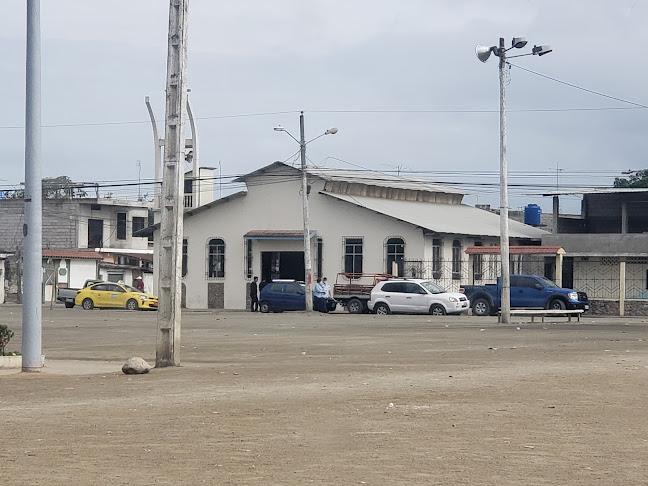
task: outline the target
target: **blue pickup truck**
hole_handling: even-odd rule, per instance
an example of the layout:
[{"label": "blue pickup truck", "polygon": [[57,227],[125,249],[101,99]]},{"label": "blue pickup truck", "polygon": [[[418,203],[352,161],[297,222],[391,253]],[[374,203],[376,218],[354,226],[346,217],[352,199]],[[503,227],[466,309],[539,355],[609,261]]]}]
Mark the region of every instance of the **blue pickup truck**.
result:
[{"label": "blue pickup truck", "polygon": [[[543,277],[532,275],[510,275],[510,300],[511,308],[536,308],[562,310],[567,309],[573,310],[578,309],[589,310],[589,301],[586,293],[559,287],[553,282]],[[470,299],[473,315],[484,316],[497,314],[501,304],[501,280],[499,277],[496,284],[476,285],[464,285],[459,289]]]}]

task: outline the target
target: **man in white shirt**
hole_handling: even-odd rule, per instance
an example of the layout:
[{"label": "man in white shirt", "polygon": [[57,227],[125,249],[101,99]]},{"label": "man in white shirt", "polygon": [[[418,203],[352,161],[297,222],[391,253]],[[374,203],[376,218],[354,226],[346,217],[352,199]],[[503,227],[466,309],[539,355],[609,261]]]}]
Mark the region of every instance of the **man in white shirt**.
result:
[{"label": "man in white shirt", "polygon": [[325,299],[329,299],[332,298],[331,291],[331,287],[328,285],[326,276],[325,278],[324,276],[322,279],[322,286],[324,290],[325,296],[324,294]]}]

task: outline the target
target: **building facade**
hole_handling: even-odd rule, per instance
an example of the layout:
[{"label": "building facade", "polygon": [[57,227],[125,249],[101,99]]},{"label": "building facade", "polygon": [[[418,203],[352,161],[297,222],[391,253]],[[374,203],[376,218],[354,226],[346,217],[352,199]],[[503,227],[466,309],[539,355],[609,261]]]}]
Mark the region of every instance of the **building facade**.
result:
[{"label": "building facade", "polygon": [[[499,219],[497,215],[462,204],[463,194],[451,188],[434,184],[427,180],[356,171],[308,168],[312,266],[314,277],[327,276],[329,280],[344,279],[343,273],[383,273],[432,278],[453,290],[473,278],[465,249],[473,245],[494,245],[498,243]],[[266,281],[279,278],[304,280],[303,225],[300,170],[284,163],[275,163],[244,176],[236,181],[245,183],[248,189],[184,213],[183,278],[183,304],[189,308],[244,309],[248,305],[247,286],[254,276]],[[514,244],[539,244],[544,231],[511,220],[510,233]]]},{"label": "building facade", "polygon": [[[563,285],[585,291],[593,303],[593,312],[621,315],[648,315],[648,189],[593,189],[577,191],[545,193],[554,198],[553,233],[542,236],[543,245],[560,244],[565,250],[563,266]],[[576,216],[559,215],[559,197],[564,196],[582,196],[581,214]]]},{"label": "building facade", "polygon": [[[59,286],[72,286],[75,281],[83,283],[87,279],[95,279],[101,275],[99,261],[93,258],[54,258],[55,254],[47,257],[47,250],[65,250],[82,257],[74,252],[100,250],[111,258],[112,251],[127,251],[131,253],[151,254],[147,236],[133,236],[148,225],[149,203],[117,200],[109,198],[62,198],[60,199],[43,199],[43,301],[51,300],[51,289],[47,291],[47,286],[52,284],[53,271],[59,272]],[[11,253],[5,260],[4,284],[5,300],[12,302],[21,302],[21,267],[23,244],[24,202],[20,199],[0,199],[0,247]],[[141,262],[134,266],[151,275],[152,269]]]}]

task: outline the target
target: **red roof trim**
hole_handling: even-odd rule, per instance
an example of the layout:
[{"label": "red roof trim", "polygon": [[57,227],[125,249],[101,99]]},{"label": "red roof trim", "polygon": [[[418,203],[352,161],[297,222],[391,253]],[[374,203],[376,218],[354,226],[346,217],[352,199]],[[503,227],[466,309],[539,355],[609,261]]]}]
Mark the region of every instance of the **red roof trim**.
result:
[{"label": "red roof trim", "polygon": [[[549,254],[553,255],[558,254],[562,247],[560,246],[509,246],[509,254]],[[465,253],[470,254],[499,254],[501,250],[499,246],[471,246],[465,249]]]},{"label": "red roof trim", "polygon": [[93,251],[71,250],[43,250],[41,255],[45,258],[79,259],[98,260],[103,260],[103,257],[98,253]]}]

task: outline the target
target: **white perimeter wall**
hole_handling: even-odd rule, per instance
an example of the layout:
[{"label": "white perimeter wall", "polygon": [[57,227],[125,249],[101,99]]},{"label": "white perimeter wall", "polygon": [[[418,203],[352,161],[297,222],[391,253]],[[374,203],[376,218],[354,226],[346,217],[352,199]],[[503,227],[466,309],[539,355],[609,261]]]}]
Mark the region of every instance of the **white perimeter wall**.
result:
[{"label": "white perimeter wall", "polygon": [[69,288],[82,288],[86,280],[91,279],[97,279],[97,260],[89,260],[73,259],[70,260],[69,281]]}]

